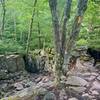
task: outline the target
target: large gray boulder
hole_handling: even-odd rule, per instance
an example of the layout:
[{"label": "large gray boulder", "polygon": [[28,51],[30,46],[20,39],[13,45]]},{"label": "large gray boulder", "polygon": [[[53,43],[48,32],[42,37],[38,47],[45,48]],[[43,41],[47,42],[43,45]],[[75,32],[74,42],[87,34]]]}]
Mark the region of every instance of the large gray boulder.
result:
[{"label": "large gray boulder", "polygon": [[39,71],[38,66],[40,65],[37,65],[37,60],[34,56],[33,58],[32,55],[24,55],[23,57],[25,65],[25,70],[31,73],[37,73]]},{"label": "large gray boulder", "polygon": [[43,72],[44,70],[47,71],[45,70],[46,66],[46,56],[42,56],[40,55],[34,57],[31,55],[24,55],[23,57],[25,64],[25,68],[28,72],[33,73]]},{"label": "large gray boulder", "polygon": [[14,72],[19,71],[25,69],[24,61],[22,57],[19,55],[10,55],[6,57],[7,69],[9,72]]},{"label": "large gray boulder", "polygon": [[0,79],[7,79],[9,75],[9,73],[13,73],[17,72],[22,71],[25,69],[25,66],[23,58],[21,55],[0,55]]},{"label": "large gray boulder", "polygon": [[6,57],[7,68],[8,72],[16,72],[17,70],[16,58],[15,55],[10,55]]}]

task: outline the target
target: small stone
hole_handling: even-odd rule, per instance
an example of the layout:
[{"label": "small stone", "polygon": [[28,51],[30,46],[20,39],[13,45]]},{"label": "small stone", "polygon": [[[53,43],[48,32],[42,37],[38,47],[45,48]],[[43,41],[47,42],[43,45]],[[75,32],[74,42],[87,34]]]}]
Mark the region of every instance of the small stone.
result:
[{"label": "small stone", "polygon": [[79,100],[77,98],[73,97],[74,98],[70,98],[67,100]]},{"label": "small stone", "polygon": [[40,81],[37,85],[37,87],[43,87],[48,89],[54,86],[54,82],[51,81],[44,83]]},{"label": "small stone", "polygon": [[86,77],[91,75],[91,73],[87,72],[82,75]]},{"label": "small stone", "polygon": [[66,81],[67,79],[65,76],[61,76],[61,80]]},{"label": "small stone", "polygon": [[92,81],[97,77],[95,76],[92,76],[84,78],[88,81]]},{"label": "small stone", "polygon": [[44,77],[42,80],[44,84],[45,83],[49,81],[49,78],[48,77]]},{"label": "small stone", "polygon": [[86,100],[91,100],[89,98],[89,94],[88,93],[84,93],[83,95],[82,93],[82,97]]},{"label": "small stone", "polygon": [[33,85],[33,82],[29,81],[31,82],[23,83],[24,88],[29,87]]},{"label": "small stone", "polygon": [[92,86],[90,90],[92,91],[93,90],[100,90],[100,82],[96,81],[94,81]]},{"label": "small stone", "polygon": [[[16,93],[16,97],[17,97],[21,98],[17,100],[32,100],[33,90],[31,89],[30,91],[27,87],[26,89],[24,89]],[[13,98],[13,100],[14,100],[14,99]]]},{"label": "small stone", "polygon": [[85,99],[83,100],[93,100],[94,96],[89,95],[88,93],[84,93],[83,95],[82,93],[82,97]]},{"label": "small stone", "polygon": [[75,91],[79,93],[83,93],[86,89],[85,87],[69,87],[69,88],[74,90]]},{"label": "small stone", "polygon": [[100,76],[98,76],[97,79],[98,80],[100,81]]},{"label": "small stone", "polygon": [[87,93],[82,94],[83,97],[86,97],[90,95]]},{"label": "small stone", "polygon": [[0,80],[5,79],[7,79],[7,74],[5,70],[0,70]]},{"label": "small stone", "polygon": [[3,89],[7,87],[7,83],[5,83],[0,86],[2,89]]},{"label": "small stone", "polygon": [[60,100],[67,100],[68,96],[67,98],[66,91],[63,89],[62,89],[59,94],[59,96]]},{"label": "small stone", "polygon": [[68,96],[64,96],[63,99],[63,100],[67,100]]},{"label": "small stone", "polygon": [[51,92],[49,92],[44,96],[43,100],[57,100],[55,94]]},{"label": "small stone", "polygon": [[92,95],[99,95],[99,93],[98,92],[94,90],[93,92],[92,90]]},{"label": "small stone", "polygon": [[42,77],[39,77],[34,81],[38,83],[39,82],[42,80]]},{"label": "small stone", "polygon": [[19,91],[23,89],[23,85],[20,83],[15,83],[14,86],[15,87],[17,91]]},{"label": "small stone", "polygon": [[41,87],[42,88],[40,88],[37,90],[39,95],[43,95],[47,93],[47,90],[46,89]]},{"label": "small stone", "polygon": [[96,76],[98,76],[98,73],[92,72],[91,75]]}]

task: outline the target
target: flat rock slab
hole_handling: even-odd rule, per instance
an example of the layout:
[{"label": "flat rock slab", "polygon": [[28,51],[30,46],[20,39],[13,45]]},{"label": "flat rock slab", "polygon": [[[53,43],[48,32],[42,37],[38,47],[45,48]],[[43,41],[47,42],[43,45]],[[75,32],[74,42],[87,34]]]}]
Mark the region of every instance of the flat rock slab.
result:
[{"label": "flat rock slab", "polygon": [[71,89],[77,92],[78,93],[82,93],[87,89],[84,87],[68,87]]},{"label": "flat rock slab", "polygon": [[75,76],[69,76],[66,83],[67,85],[76,86],[85,86],[89,83],[87,81],[79,77]]},{"label": "flat rock slab", "polygon": [[91,88],[91,92],[93,90],[99,90],[100,92],[100,82],[98,81],[94,81]]},{"label": "flat rock slab", "polygon": [[67,100],[77,100],[79,99],[72,97],[74,98],[70,98]]}]

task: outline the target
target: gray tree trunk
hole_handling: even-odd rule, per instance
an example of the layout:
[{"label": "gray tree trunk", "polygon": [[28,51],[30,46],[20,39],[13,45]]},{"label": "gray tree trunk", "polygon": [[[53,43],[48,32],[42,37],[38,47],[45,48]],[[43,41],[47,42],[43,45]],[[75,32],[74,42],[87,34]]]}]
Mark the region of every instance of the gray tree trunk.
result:
[{"label": "gray tree trunk", "polygon": [[[77,12],[76,14],[72,28],[72,30],[70,34],[69,38],[66,42],[66,33],[67,29],[66,26],[67,22],[70,17],[71,7],[72,0],[66,0],[66,5],[64,11],[64,15],[62,28],[60,27],[59,22],[57,11],[57,0],[49,0],[49,4],[51,12],[52,17],[52,21],[54,30],[54,35],[56,51],[57,55],[56,53],[55,71],[56,81],[59,85],[60,83],[60,77],[62,73],[60,72],[63,71],[63,75],[65,72],[66,74],[68,70],[68,66],[70,54],[72,49],[79,34],[80,30],[83,17],[84,14],[86,10],[87,6],[87,1],[89,0],[78,0]],[[60,29],[62,29],[62,35],[59,34],[61,34],[60,31],[61,33]],[[63,70],[62,68],[63,66]],[[62,59],[63,58],[65,59]]]},{"label": "gray tree trunk", "polygon": [[57,0],[49,0],[49,4],[51,12],[52,18],[52,20],[54,32],[55,47],[56,52],[55,63],[54,73],[55,75],[55,83],[56,85],[60,85],[60,81],[61,71],[61,61],[60,63],[61,59],[61,42],[60,38],[61,40],[60,33],[60,28],[58,16],[57,9]]},{"label": "gray tree trunk", "polygon": [[72,49],[75,44],[75,42],[79,34],[81,27],[82,20],[87,7],[87,4],[88,0],[79,0],[78,3],[76,15],[74,19],[74,22],[72,26],[72,30],[70,34],[69,39],[67,41],[65,53],[64,58],[64,64],[63,65],[64,71],[67,71],[65,72],[66,74],[68,70],[68,66],[70,54]]},{"label": "gray tree trunk", "polygon": [[63,18],[64,16],[63,23],[62,30],[61,43],[61,47],[62,55],[64,58],[64,54],[66,46],[66,33],[67,29],[66,25],[68,20],[69,20],[70,16],[71,6],[72,0],[66,0],[66,4],[64,10],[64,14]]},{"label": "gray tree trunk", "polygon": [[54,34],[55,46],[56,52],[60,54],[61,51],[60,46],[61,41],[60,40],[60,28],[58,16],[57,9],[57,0],[49,0],[49,4],[52,16],[52,20],[54,32]]}]

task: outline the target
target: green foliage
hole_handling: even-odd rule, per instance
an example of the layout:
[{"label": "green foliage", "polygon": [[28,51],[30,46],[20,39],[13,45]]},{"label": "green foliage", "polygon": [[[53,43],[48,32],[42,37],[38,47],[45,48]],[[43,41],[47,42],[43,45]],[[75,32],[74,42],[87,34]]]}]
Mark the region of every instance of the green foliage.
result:
[{"label": "green foliage", "polygon": [[[6,0],[6,11],[5,30],[3,36],[3,40],[0,41],[0,51],[1,53],[6,52],[25,52],[26,45],[28,33],[29,32],[30,22],[32,16],[32,12],[33,8],[34,0]],[[38,28],[38,21],[40,25],[40,33],[42,37],[41,39],[41,43],[42,47],[54,47],[53,42],[52,23],[51,23],[52,21],[48,0],[38,0],[37,3],[34,20],[33,23],[33,29],[31,39],[31,43],[30,48],[31,50],[35,49],[39,49],[39,40],[38,35],[39,37]],[[100,27],[100,8],[99,3],[98,3],[93,0],[89,0],[88,7],[87,11],[86,11],[84,19],[82,25],[81,31],[76,43],[78,46],[85,45],[90,46],[94,48],[100,48],[100,28],[97,28],[93,30],[90,29],[90,26],[94,27],[99,25]],[[73,0],[72,6],[70,19],[67,28],[68,33],[71,32],[72,25],[75,14],[77,1],[75,0]],[[65,0],[58,0],[59,16],[61,18],[63,16],[63,12],[65,3]],[[1,29],[2,21],[2,9],[3,11],[1,4],[0,5],[0,27]],[[37,14],[38,11],[38,16]],[[59,19],[60,20],[61,22],[61,19]]]},{"label": "green foliage", "polygon": [[79,46],[84,46],[88,45],[88,44],[87,40],[83,39],[79,39],[76,44]]},{"label": "green foliage", "polygon": [[[100,15],[99,11],[100,13],[100,8],[99,3],[97,3],[91,0],[89,0],[88,4],[88,8],[85,15],[82,26],[80,34],[78,40],[78,46],[79,44],[82,45],[87,45],[89,47],[96,48],[94,49],[99,49],[100,47]],[[93,28],[96,27],[99,26],[98,28]]]},{"label": "green foliage", "polygon": [[15,52],[20,53],[24,53],[24,48],[16,42],[14,41],[12,42],[11,40],[1,41],[0,39],[0,53],[5,53],[5,54],[9,52]]}]

